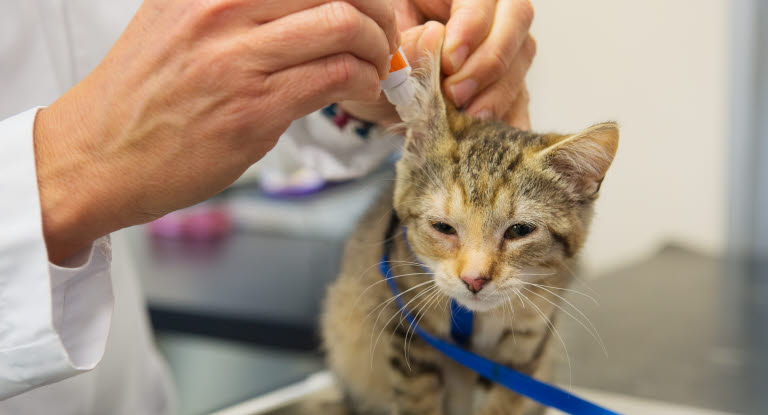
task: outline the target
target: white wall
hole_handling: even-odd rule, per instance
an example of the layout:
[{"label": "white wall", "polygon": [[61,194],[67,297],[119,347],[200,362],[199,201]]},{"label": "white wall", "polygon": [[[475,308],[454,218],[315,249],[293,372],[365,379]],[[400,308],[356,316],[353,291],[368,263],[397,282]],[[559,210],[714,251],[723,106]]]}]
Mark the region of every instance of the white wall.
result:
[{"label": "white wall", "polygon": [[538,130],[575,131],[597,121],[618,120],[622,135],[618,155],[604,183],[595,221],[583,261],[589,271],[600,272],[651,253],[666,241],[677,241],[705,252],[717,254],[723,251],[725,239],[729,80],[728,76],[730,7],[727,0],[590,0],[570,1],[534,0],[536,16],[532,31],[538,42],[538,54],[528,79],[532,98],[531,106],[533,126]]}]

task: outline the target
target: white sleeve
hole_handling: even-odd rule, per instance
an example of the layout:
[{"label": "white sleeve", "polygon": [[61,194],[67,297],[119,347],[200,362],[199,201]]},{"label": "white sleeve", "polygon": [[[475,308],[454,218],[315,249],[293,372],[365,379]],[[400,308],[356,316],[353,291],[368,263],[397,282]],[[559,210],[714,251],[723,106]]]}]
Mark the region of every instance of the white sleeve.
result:
[{"label": "white sleeve", "polygon": [[319,173],[325,180],[346,180],[360,177],[377,168],[395,152],[402,145],[402,137],[372,124],[349,118],[340,111],[337,105],[332,105],[320,111],[316,111],[301,119],[294,121],[283,135],[275,148],[283,164],[290,162],[309,168]]},{"label": "white sleeve", "polygon": [[36,387],[58,381],[93,368],[101,358],[106,343],[112,311],[113,300],[110,273],[111,256],[108,237],[100,238],[88,248],[70,258],[62,267],[49,264],[43,234],[33,146],[33,128],[37,108],[0,122],[0,236],[0,399],[5,399]]}]

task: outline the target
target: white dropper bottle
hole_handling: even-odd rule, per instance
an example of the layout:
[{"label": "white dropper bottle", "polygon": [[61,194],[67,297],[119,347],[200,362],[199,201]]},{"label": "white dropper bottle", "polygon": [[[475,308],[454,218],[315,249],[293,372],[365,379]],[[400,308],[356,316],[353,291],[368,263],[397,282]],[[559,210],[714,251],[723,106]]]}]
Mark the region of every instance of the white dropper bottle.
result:
[{"label": "white dropper bottle", "polygon": [[395,107],[398,112],[409,104],[414,99],[415,91],[413,81],[410,77],[412,69],[401,47],[400,47],[396,53],[391,56],[389,74],[387,79],[380,81],[380,85],[388,99]]}]

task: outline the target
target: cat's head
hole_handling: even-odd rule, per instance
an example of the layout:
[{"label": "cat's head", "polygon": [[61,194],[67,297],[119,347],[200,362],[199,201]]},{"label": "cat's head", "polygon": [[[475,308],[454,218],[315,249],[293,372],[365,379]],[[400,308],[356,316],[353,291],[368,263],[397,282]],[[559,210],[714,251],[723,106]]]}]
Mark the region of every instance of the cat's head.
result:
[{"label": "cat's head", "polygon": [[[418,258],[433,271],[435,282],[441,291],[472,310],[485,311],[500,307],[529,283],[537,283],[548,278],[567,278],[567,267],[584,243],[600,185],[614,157],[618,144],[618,129],[615,123],[598,124],[574,134],[539,134],[519,130],[497,122],[476,120],[447,105],[434,72],[427,68],[422,77],[414,104],[407,110],[403,125],[407,132],[403,158],[398,162],[394,206],[400,220],[406,226],[409,245]],[[429,66],[440,68],[435,61]]]}]

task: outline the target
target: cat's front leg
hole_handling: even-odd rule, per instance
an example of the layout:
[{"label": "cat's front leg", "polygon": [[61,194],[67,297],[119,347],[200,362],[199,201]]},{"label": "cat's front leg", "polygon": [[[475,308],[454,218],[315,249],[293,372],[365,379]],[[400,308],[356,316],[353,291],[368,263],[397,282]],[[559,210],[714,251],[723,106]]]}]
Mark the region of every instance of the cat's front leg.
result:
[{"label": "cat's front leg", "polygon": [[388,368],[388,375],[394,398],[392,405],[392,415],[443,415],[444,381],[444,369],[441,364],[440,354],[430,347],[418,337],[414,338],[407,336],[407,360],[405,355],[406,345],[406,328],[402,325],[398,325],[392,337]]},{"label": "cat's front leg", "polygon": [[[551,331],[545,331],[537,330],[507,331],[503,334],[496,349],[494,360],[520,372],[542,380],[548,377],[551,364],[549,353],[549,342]],[[502,385],[481,378],[478,383],[478,387],[484,396],[475,415],[538,415],[545,413],[545,408],[537,403],[514,392]]]},{"label": "cat's front leg", "polygon": [[474,412],[477,415],[540,415],[544,414],[546,408],[518,394],[513,392],[502,385],[490,383],[490,381],[485,381],[483,387],[487,388],[484,401],[479,410]]}]

